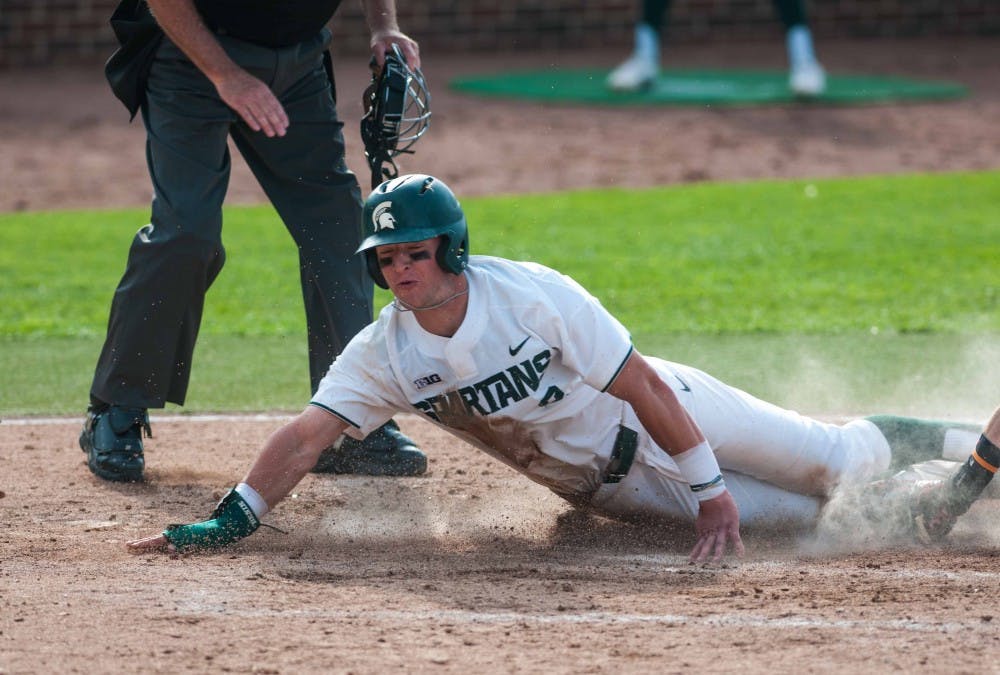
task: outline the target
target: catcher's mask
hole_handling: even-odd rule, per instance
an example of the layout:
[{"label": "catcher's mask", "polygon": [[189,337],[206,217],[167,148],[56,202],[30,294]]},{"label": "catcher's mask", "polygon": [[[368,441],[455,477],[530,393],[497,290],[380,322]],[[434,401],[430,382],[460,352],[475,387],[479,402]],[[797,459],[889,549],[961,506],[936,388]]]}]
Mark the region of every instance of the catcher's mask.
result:
[{"label": "catcher's mask", "polygon": [[373,58],[371,65],[373,77],[363,96],[365,113],[361,121],[361,135],[365,148],[365,154],[372,173],[372,188],[377,187],[383,180],[398,177],[398,171],[393,160],[399,153],[412,153],[411,147],[428,129],[430,122],[430,94],[420,69],[410,70],[398,45],[393,43],[391,52],[386,53],[384,66],[379,68]]},{"label": "catcher's mask", "polygon": [[445,271],[458,275],[466,268],[468,261],[468,227],[463,211],[456,197],[446,184],[430,175],[410,174],[385,181],[372,191],[365,201],[363,215],[363,232],[365,237],[357,251],[365,256],[367,269],[376,284],[383,288],[388,286],[378,264],[375,247],[390,244],[414,242],[439,237],[441,241],[436,253],[437,264]]}]

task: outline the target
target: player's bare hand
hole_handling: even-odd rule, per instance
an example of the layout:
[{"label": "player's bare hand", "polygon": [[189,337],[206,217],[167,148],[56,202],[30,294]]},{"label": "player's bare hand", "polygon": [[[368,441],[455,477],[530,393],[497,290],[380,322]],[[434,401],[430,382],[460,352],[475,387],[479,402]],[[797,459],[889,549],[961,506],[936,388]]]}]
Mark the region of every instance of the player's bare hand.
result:
[{"label": "player's bare hand", "polygon": [[127,542],[126,547],[129,552],[135,554],[139,554],[156,551],[174,551],[175,547],[168,541],[164,535],[159,534]]},{"label": "player's bare hand", "polygon": [[262,132],[269,137],[284,136],[289,125],[287,114],[278,99],[264,82],[240,69],[235,69],[215,83],[219,94],[223,101],[232,108],[251,129]]},{"label": "player's bare hand", "polygon": [[701,562],[709,560],[716,562],[722,559],[731,545],[734,553],[741,558],[745,551],[739,532],[739,513],[738,508],[730,493],[726,491],[717,497],[701,502],[695,525],[698,540],[689,557],[690,562]]},{"label": "player's bare hand", "polygon": [[383,30],[372,33],[370,44],[372,53],[379,67],[384,65],[386,52],[391,52],[393,42],[398,45],[410,69],[417,69],[421,67],[418,43],[403,33],[397,30]]}]

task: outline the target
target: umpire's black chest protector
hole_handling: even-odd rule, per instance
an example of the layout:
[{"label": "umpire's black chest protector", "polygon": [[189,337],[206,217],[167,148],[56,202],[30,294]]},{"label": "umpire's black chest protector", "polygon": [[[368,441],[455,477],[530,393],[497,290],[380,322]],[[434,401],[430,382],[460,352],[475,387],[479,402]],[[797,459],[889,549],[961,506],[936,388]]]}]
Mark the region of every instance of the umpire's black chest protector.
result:
[{"label": "umpire's black chest protector", "polygon": [[313,37],[330,21],[340,4],[341,0],[195,0],[196,8],[206,23],[212,30],[248,42],[269,47],[287,47]]}]

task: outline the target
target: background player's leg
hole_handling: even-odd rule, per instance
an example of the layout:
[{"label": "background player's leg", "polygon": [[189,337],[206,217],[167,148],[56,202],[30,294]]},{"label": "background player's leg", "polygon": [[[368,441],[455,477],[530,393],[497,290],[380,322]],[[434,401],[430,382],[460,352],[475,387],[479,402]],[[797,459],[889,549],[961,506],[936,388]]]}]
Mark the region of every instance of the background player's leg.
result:
[{"label": "background player's leg", "polygon": [[609,74],[606,83],[610,89],[623,92],[633,92],[649,87],[655,80],[658,74],[662,38],[666,35],[671,0],[642,0],[640,17],[635,26],[634,48],[632,55]]},{"label": "background player's leg", "polygon": [[826,90],[826,75],[816,56],[811,32],[803,0],[774,0],[775,10],[785,30],[786,48],[789,64],[789,87],[794,94],[805,97],[817,96]]}]

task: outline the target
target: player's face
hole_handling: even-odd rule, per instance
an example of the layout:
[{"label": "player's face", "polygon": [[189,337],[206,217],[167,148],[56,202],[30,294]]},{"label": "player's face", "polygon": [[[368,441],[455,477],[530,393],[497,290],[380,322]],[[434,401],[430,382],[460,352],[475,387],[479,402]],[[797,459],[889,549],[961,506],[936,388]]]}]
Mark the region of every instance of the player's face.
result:
[{"label": "player's face", "polygon": [[381,271],[390,289],[394,295],[408,305],[420,307],[433,304],[451,292],[448,276],[439,266],[435,258],[436,251],[440,242],[438,237],[421,241],[380,246],[376,248],[376,258]]}]

